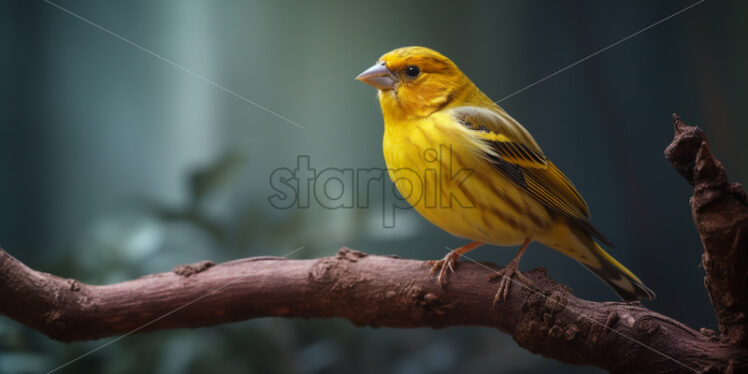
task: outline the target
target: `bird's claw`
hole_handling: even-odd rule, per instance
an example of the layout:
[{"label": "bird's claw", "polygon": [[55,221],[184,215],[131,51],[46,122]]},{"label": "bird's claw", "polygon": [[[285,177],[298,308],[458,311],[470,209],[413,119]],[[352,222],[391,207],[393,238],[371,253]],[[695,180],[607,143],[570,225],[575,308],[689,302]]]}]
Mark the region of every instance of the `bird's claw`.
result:
[{"label": "bird's claw", "polygon": [[489,279],[493,280],[494,279],[500,278],[500,281],[498,289],[493,300],[494,306],[498,302],[507,300],[513,276],[516,276],[517,280],[527,285],[531,285],[533,283],[527,277],[518,270],[518,262],[512,261],[503,269],[490,275]]},{"label": "bird's claw", "polygon": [[459,257],[459,254],[456,255],[451,252],[442,259],[434,261],[429,261],[429,263],[433,265],[430,271],[430,275],[433,276],[438,273],[437,281],[440,286],[444,287],[446,280],[446,275],[450,272],[454,272],[457,265],[457,261]]}]

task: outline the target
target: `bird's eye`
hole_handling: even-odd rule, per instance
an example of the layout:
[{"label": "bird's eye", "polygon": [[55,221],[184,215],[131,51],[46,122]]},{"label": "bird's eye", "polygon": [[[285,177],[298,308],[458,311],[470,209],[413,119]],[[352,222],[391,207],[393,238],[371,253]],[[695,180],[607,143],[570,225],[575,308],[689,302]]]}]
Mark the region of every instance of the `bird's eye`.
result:
[{"label": "bird's eye", "polygon": [[406,75],[412,78],[413,78],[417,77],[420,73],[420,70],[418,66],[412,65],[410,66],[408,66],[406,70]]}]

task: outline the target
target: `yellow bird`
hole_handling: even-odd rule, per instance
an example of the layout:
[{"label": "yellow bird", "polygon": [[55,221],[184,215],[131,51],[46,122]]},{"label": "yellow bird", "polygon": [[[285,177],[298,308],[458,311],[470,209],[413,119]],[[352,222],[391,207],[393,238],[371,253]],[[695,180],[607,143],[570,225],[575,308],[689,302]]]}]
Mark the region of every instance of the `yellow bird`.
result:
[{"label": "yellow bird", "polygon": [[385,125],[383,150],[390,177],[406,200],[426,219],[455,236],[469,239],[473,242],[452,251],[432,266],[431,275],[438,274],[438,283],[443,286],[447,272],[452,271],[461,255],[483,244],[502,246],[522,245],[513,260],[498,274],[501,278],[494,302],[507,298],[513,276],[528,284],[528,279],[518,271],[520,258],[532,241],[537,241],[578,261],[603,280],[624,300],[652,299],[656,296],[630,271],[608,254],[595,242],[595,238],[609,246],[613,245],[590,223],[588,207],[571,182],[544,154],[529,132],[474,85],[451,60],[436,51],[423,47],[404,47],[386,53],[372,66],[355,78],[377,88]]}]

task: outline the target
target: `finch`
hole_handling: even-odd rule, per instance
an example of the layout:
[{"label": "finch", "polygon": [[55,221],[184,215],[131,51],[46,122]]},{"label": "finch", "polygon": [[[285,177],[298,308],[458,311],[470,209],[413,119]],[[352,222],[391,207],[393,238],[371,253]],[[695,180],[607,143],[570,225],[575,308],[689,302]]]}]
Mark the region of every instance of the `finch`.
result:
[{"label": "finch", "polygon": [[546,156],[528,131],[474,85],[449,58],[431,49],[416,46],[396,49],[383,55],[377,62],[355,78],[377,88],[384,122],[383,151],[389,174],[399,191],[416,211],[434,224],[455,236],[468,239],[470,243],[450,252],[442,260],[434,261],[431,271],[441,286],[445,284],[447,274],[454,269],[461,255],[484,244],[500,246],[520,246],[520,250],[507,266],[496,274],[501,278],[494,302],[507,299],[513,276],[527,284],[531,283],[518,269],[520,259],[531,242],[537,241],[574,259],[590,270],[610,286],[623,300],[652,299],[656,296],[638,277],[603,250],[596,240],[609,246],[613,245],[590,223],[588,206],[571,182]]}]

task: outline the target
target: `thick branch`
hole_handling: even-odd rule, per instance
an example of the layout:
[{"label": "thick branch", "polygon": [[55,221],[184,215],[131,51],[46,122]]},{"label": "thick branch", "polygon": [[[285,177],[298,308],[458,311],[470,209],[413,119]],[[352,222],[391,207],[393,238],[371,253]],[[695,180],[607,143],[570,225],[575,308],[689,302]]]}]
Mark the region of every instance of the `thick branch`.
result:
[{"label": "thick branch", "polygon": [[686,178],[693,187],[694,193],[690,201],[694,223],[701,237],[705,252],[702,259],[706,274],[704,281],[717,316],[723,339],[732,344],[748,347],[748,200],[740,183],[728,183],[724,168],[720,161],[714,158],[703,132],[700,128],[685,125],[678,116],[674,114],[675,126],[675,139],[665,151],[666,157],[676,169]]},{"label": "thick branch", "polygon": [[151,275],[125,282],[106,286],[92,286],[32,270],[5,252],[0,250],[0,312],[56,339],[66,341],[95,339],[129,332],[135,329],[142,331],[204,326],[267,316],[318,318],[341,317],[360,325],[412,328],[475,325],[492,327],[511,334],[520,345],[531,351],[569,363],[593,365],[613,371],[628,372],[693,372],[686,367],[702,371],[708,368],[726,369],[728,365],[745,365],[745,353],[639,305],[614,302],[599,303],[577,299],[566,287],[553,282],[541,268],[526,272],[539,292],[530,291],[514,284],[508,301],[492,306],[496,284],[488,281],[489,270],[475,263],[461,263],[445,290],[438,287],[424,262],[369,255],[342,248],[335,257],[306,260],[289,260],[278,258],[252,258],[216,265],[207,262],[179,267],[172,272]]}]

